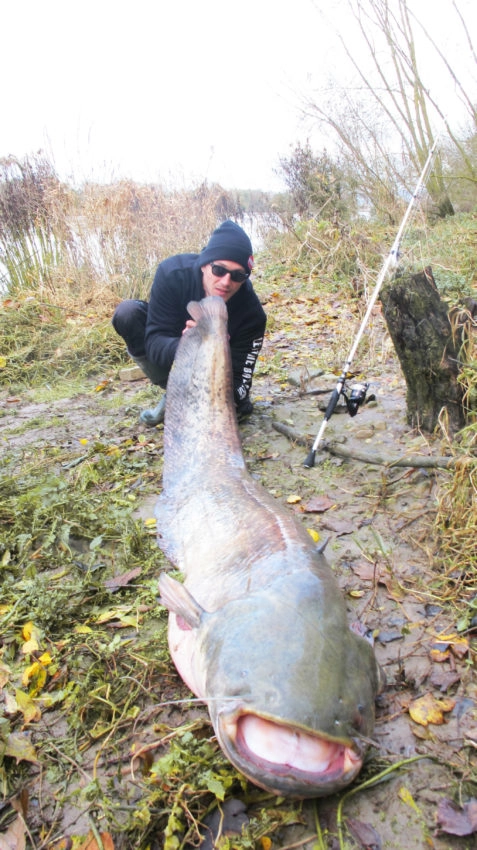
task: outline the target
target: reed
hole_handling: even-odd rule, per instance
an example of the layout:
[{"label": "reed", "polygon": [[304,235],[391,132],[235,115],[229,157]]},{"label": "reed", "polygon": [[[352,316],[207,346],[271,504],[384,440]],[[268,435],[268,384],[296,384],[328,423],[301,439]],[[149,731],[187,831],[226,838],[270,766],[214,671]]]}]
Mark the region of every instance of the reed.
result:
[{"label": "reed", "polygon": [[234,197],[217,186],[200,185],[191,189],[169,189],[159,186],[138,184],[125,180],[109,185],[87,184],[77,190],[65,185],[59,179],[54,168],[42,154],[21,161],[12,157],[0,161],[0,286],[7,296],[33,291],[60,306],[74,305],[79,308],[92,303],[111,305],[126,297],[146,297],[157,264],[166,256],[187,251],[199,251],[205,244],[211,232],[224,217],[240,215],[240,206]]}]

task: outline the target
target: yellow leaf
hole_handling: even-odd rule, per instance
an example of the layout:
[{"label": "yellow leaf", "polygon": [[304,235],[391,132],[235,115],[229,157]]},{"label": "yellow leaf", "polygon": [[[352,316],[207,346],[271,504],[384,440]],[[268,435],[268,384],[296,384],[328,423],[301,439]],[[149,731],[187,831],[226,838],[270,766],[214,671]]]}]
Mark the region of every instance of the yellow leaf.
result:
[{"label": "yellow leaf", "polygon": [[40,630],[33,622],[29,621],[22,627],[22,637],[25,642],[22,647],[21,650],[24,655],[30,654],[39,650],[42,634]]},{"label": "yellow leaf", "polygon": [[429,724],[440,725],[444,724],[444,713],[452,710],[456,702],[450,698],[439,700],[435,698],[429,693],[411,702],[409,706],[409,712],[412,719],[419,724],[425,726]]},{"label": "yellow leaf", "polygon": [[446,660],[450,657],[450,649],[442,649],[435,647],[430,650],[430,659],[438,663],[444,662]]},{"label": "yellow leaf", "polygon": [[36,628],[33,623],[34,622],[28,621],[22,628],[22,636],[25,641],[28,641],[32,636]]},{"label": "yellow leaf", "polygon": [[52,658],[49,652],[46,651],[40,656],[38,660],[42,665],[47,666],[51,664],[52,662]]},{"label": "yellow leaf", "polygon": [[29,695],[19,689],[16,689],[15,694],[15,698],[19,709],[23,714],[25,723],[36,722],[41,719],[41,713],[39,709],[35,704]]},{"label": "yellow leaf", "polygon": [[443,650],[448,647],[450,648],[451,652],[459,658],[463,658],[469,651],[469,642],[466,637],[462,637],[454,633],[446,635],[439,635],[437,639],[437,647],[443,644]]},{"label": "yellow leaf", "polygon": [[87,445],[89,441],[87,438],[82,438],[80,439],[79,440],[80,444],[85,445]]},{"label": "yellow leaf", "polygon": [[4,753],[7,756],[15,758],[18,764],[22,760],[38,763],[37,762],[36,752],[31,742],[28,734],[24,733],[17,733],[13,732],[8,736]]},{"label": "yellow leaf", "polygon": [[91,634],[93,630],[88,626],[86,625],[77,625],[73,631],[77,634]]},{"label": "yellow leaf", "polygon": [[25,687],[30,686],[30,693],[37,694],[42,690],[47,680],[47,673],[46,669],[39,661],[35,661],[25,669],[22,678],[22,685]]},{"label": "yellow leaf", "polygon": [[364,596],[365,592],[366,591],[362,590],[354,589],[356,590],[351,590],[349,591],[349,595],[353,598],[361,598]]},{"label": "yellow leaf", "polygon": [[260,845],[261,843],[262,850],[271,850],[272,844],[272,843],[271,839],[267,836],[262,836],[260,840]]},{"label": "yellow leaf", "polygon": [[7,358],[3,356],[0,356],[0,368],[5,368],[7,364]]},{"label": "yellow leaf", "polygon": [[312,538],[315,543],[319,541],[320,537],[319,533],[315,530],[310,528],[306,528],[309,534]]},{"label": "yellow leaf", "polygon": [[415,802],[410,791],[406,788],[403,785],[399,790],[398,794],[399,798],[411,808],[418,814],[420,815],[422,814],[419,808]]},{"label": "yellow leaf", "polygon": [[22,653],[25,655],[30,654],[39,650],[39,644],[36,638],[32,638],[24,643],[22,647]]},{"label": "yellow leaf", "polygon": [[287,503],[291,504],[295,504],[301,501],[301,497],[297,494],[293,494],[287,497]]},{"label": "yellow leaf", "polygon": [[156,518],[152,517],[144,519],[144,526],[147,528],[155,528],[156,526]]}]

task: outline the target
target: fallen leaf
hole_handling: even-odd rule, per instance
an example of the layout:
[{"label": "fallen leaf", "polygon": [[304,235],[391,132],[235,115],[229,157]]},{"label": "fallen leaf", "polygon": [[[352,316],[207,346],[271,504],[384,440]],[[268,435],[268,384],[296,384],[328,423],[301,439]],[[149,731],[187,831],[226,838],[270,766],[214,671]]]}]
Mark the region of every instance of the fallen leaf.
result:
[{"label": "fallen leaf", "polygon": [[347,820],[347,826],[353,837],[356,841],[360,842],[361,846],[367,850],[381,850],[382,846],[381,838],[372,825],[349,817]]},{"label": "fallen leaf", "polygon": [[155,528],[157,523],[155,517],[149,517],[151,518],[146,518],[144,521],[144,526],[147,528]]},{"label": "fallen leaf", "polygon": [[[31,697],[23,691],[19,689],[16,689],[15,694],[15,699],[19,710],[23,715],[25,724],[33,722],[38,722],[41,718],[41,713],[39,709],[33,701]],[[45,680],[46,678],[46,670],[45,672]]]},{"label": "fallen leaf", "polygon": [[429,724],[442,725],[445,719],[444,714],[452,710],[455,705],[455,701],[449,698],[441,699],[437,699],[429,693],[411,702],[409,706],[409,713],[414,722],[424,726]]},{"label": "fallen leaf", "polygon": [[17,795],[10,798],[10,804],[21,817],[26,818],[28,813],[29,801],[29,793],[28,789],[24,787],[25,788],[21,789]]},{"label": "fallen leaf", "polygon": [[9,680],[11,673],[10,668],[2,662],[0,662],[0,689],[2,689]]},{"label": "fallen leaf", "polygon": [[113,609],[107,609],[98,614],[94,621],[98,624],[102,624],[108,622],[112,620],[123,620],[127,616],[131,609],[130,606],[126,606]]},{"label": "fallen leaf", "polygon": [[434,645],[437,647],[441,645],[448,647],[455,656],[459,658],[463,658],[468,654],[469,648],[469,642],[467,638],[461,637],[454,633],[446,635],[439,635]]},{"label": "fallen leaf", "polygon": [[350,534],[355,530],[355,526],[350,522],[346,520],[341,520],[337,518],[333,517],[325,516],[321,521],[322,527],[326,529],[336,533],[337,535]]},{"label": "fallen leaf", "polygon": [[18,764],[21,760],[35,763],[39,762],[36,756],[36,752],[27,733],[17,733],[13,732],[7,737],[4,754],[11,757],[15,758]]},{"label": "fallen leaf", "polygon": [[316,543],[320,540],[320,536],[318,532],[315,530],[307,527],[307,531],[315,543]]},{"label": "fallen leaf", "polygon": [[434,662],[441,663],[447,660],[450,656],[450,651],[447,644],[443,644],[441,645],[435,645],[431,648],[430,653],[430,657]]},{"label": "fallen leaf", "polygon": [[34,637],[24,643],[22,646],[22,654],[28,655],[33,653],[39,651],[40,647],[38,642]]},{"label": "fallen leaf", "polygon": [[473,798],[466,802],[462,808],[459,808],[451,799],[445,798],[438,803],[437,818],[438,824],[443,831],[449,834],[460,836],[470,835],[477,832],[477,799]]},{"label": "fallen leaf", "polygon": [[460,638],[451,642],[450,647],[451,652],[458,658],[461,659],[467,655],[469,651],[469,642],[467,638]]},{"label": "fallen leaf", "polygon": [[417,805],[410,791],[403,785],[398,791],[398,795],[401,800],[418,814],[422,817],[422,813]]},{"label": "fallen leaf", "polygon": [[379,581],[381,578],[380,571],[376,564],[373,564],[367,561],[361,561],[357,563],[351,563],[351,568],[354,574],[362,580],[365,581]]},{"label": "fallen leaf", "polygon": [[334,507],[336,503],[334,502],[326,496],[316,496],[311,499],[305,504],[303,506],[303,511],[311,513],[321,513],[326,511]]},{"label": "fallen leaf", "polygon": [[453,671],[448,671],[436,668],[436,671],[431,673],[430,684],[434,687],[438,688],[443,694],[447,691],[455,684],[460,681],[460,674]]},{"label": "fallen leaf", "polygon": [[30,621],[24,625],[22,629],[22,636],[24,643],[21,649],[22,653],[26,655],[38,651],[40,647],[41,633],[40,629]]},{"label": "fallen leaf", "polygon": [[0,834],[0,850],[24,850],[26,845],[25,836],[25,830],[24,823],[21,818],[16,818],[9,826],[6,832]]},{"label": "fallen leaf", "polygon": [[290,504],[296,504],[300,502],[302,497],[296,494],[291,494],[287,499],[287,503]]},{"label": "fallen leaf", "polygon": [[[85,842],[78,846],[77,850],[99,850],[98,844],[92,833],[89,833]],[[114,850],[114,844],[113,839],[110,833],[100,833],[101,842],[102,842],[104,850]]]},{"label": "fallen leaf", "polygon": [[141,567],[137,567],[119,576],[114,577],[105,581],[104,586],[112,592],[116,591],[118,589],[125,586],[134,579],[138,577],[141,573]]},{"label": "fallen leaf", "polygon": [[89,626],[85,625],[79,625],[75,626],[74,631],[77,634],[91,634],[93,630]]},{"label": "fallen leaf", "polygon": [[22,678],[22,685],[25,687],[30,687],[30,692],[36,694],[40,692],[46,683],[47,677],[47,671],[45,666],[38,660],[36,660],[24,670]]}]

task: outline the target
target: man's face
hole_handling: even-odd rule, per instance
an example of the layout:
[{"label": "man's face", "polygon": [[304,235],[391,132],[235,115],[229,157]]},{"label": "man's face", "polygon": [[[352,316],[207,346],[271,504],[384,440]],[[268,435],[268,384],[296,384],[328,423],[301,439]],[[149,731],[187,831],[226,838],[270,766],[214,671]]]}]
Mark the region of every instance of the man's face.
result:
[{"label": "man's face", "polygon": [[229,272],[238,271],[244,273],[243,267],[239,264],[233,261],[223,260],[219,260],[200,267],[203,274],[203,284],[204,290],[207,296],[221,296],[226,303],[239,289],[244,281],[244,279],[238,282],[231,279],[230,272],[222,276],[213,273],[212,268],[217,267],[225,269]]}]

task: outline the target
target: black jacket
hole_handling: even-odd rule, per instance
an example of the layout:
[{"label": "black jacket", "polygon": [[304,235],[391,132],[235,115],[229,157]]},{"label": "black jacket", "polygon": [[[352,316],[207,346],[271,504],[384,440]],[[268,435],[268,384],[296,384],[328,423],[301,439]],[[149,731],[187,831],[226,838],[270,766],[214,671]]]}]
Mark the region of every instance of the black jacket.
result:
[{"label": "black jacket", "polygon": [[[206,297],[203,289],[200,254],[181,254],[166,259],[158,266],[151,289],[145,335],[145,350],[147,359],[166,369],[171,368],[179,341],[187,320],[191,318],[187,311],[187,304],[192,300],[198,301]],[[248,396],[257,357],[261,349],[266,325],[266,315],[254,290],[251,282],[248,278],[226,304],[228,312],[228,330],[230,341],[233,373],[234,401],[239,402]]]}]

